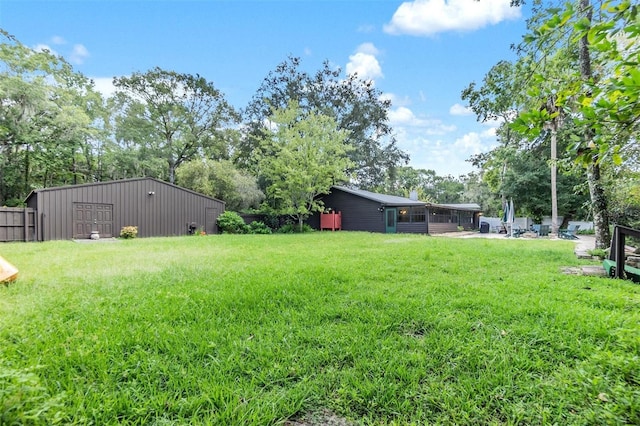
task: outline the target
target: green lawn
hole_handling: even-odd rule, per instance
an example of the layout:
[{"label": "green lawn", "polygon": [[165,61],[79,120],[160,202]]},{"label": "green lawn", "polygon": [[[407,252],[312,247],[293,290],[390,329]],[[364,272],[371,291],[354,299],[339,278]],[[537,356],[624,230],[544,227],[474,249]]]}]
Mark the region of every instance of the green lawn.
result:
[{"label": "green lawn", "polygon": [[356,424],[640,424],[640,286],[627,281],[561,274],[561,267],[578,265],[572,242],[495,239],[459,239],[406,235],[327,232],[298,235],[227,235],[134,240],[93,244],[57,242],[0,245],[0,254],[21,270],[18,282],[0,288],[0,424],[187,424],[256,425],[277,424],[325,409]]}]

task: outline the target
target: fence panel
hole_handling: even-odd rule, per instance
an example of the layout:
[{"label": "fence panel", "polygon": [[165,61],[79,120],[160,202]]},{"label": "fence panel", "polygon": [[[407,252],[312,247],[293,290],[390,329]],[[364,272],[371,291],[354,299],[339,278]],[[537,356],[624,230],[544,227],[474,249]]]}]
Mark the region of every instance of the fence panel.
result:
[{"label": "fence panel", "polygon": [[29,241],[34,241],[36,238],[36,210],[29,208],[5,208],[0,208],[0,242]]}]

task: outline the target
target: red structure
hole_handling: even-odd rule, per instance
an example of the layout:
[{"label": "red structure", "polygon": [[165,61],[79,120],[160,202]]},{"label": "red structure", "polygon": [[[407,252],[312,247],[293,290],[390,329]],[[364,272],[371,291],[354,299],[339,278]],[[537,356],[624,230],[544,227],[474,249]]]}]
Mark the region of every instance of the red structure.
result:
[{"label": "red structure", "polygon": [[328,213],[324,213],[320,214],[320,229],[323,230],[328,229],[333,231],[336,230],[341,230],[342,224],[342,217],[341,212],[332,212]]}]

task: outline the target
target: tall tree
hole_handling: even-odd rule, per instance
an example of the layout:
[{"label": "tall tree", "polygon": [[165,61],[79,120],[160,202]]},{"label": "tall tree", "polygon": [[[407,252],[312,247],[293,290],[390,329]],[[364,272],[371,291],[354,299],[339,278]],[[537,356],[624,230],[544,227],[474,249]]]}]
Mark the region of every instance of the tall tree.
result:
[{"label": "tall tree", "polygon": [[[603,248],[608,246],[610,239],[607,196],[604,190],[602,168],[617,166],[627,159],[637,141],[638,126],[640,121],[640,107],[638,102],[640,91],[640,45],[638,38],[640,27],[637,20],[638,6],[627,0],[605,3],[595,16],[592,4],[587,0],[576,0],[563,8],[548,10],[542,24],[532,30],[525,38],[530,48],[544,51],[548,56],[568,45],[577,51],[577,59],[571,73],[558,85],[556,104],[567,112],[567,117],[574,127],[574,156],[585,166],[591,199],[591,207],[596,235],[596,247]],[[540,113],[529,110],[517,125],[526,132],[536,131],[540,122]],[[541,72],[540,79],[548,77]]]},{"label": "tall tree", "polygon": [[[502,60],[492,67],[483,79],[482,85],[478,87],[474,81],[461,92],[461,98],[467,101],[470,108],[476,115],[479,121],[483,123],[493,121],[500,123],[496,135],[502,144],[498,149],[510,149],[517,141],[509,125],[516,118],[516,113],[522,106],[524,96],[522,84],[522,74],[526,73],[527,63],[519,60],[516,64]],[[509,157],[505,155],[500,155],[494,158],[502,158],[502,163],[496,165],[500,182],[498,188],[503,188],[505,176],[509,165],[507,161]],[[500,192],[502,205],[506,204],[507,194]]]},{"label": "tall tree", "polygon": [[240,211],[251,208],[257,208],[264,199],[264,195],[258,187],[255,177],[237,169],[229,160],[213,161],[215,160],[198,159],[183,163],[177,170],[177,183],[181,186],[225,201],[227,210]]},{"label": "tall tree", "polygon": [[237,161],[247,167],[251,167],[253,162],[251,154],[265,136],[264,121],[269,119],[275,110],[287,108],[290,102],[297,102],[300,109],[309,112],[313,111],[333,118],[339,129],[347,131],[345,143],[353,148],[348,154],[352,162],[350,172],[354,183],[363,188],[371,189],[384,184],[386,178],[394,173],[395,169],[408,161],[408,155],[398,148],[393,131],[388,122],[388,112],[391,105],[390,101],[383,99],[379,90],[375,88],[373,82],[364,80],[355,75],[343,77],[340,68],[331,68],[327,61],[315,74],[309,74],[301,70],[301,58],[289,57],[266,77],[245,111],[248,131],[236,155]]},{"label": "tall tree", "polygon": [[[593,218],[596,240],[596,248],[605,248],[609,246],[610,238],[608,210],[607,201],[602,184],[601,177],[601,172],[597,154],[595,154],[587,165],[587,173],[589,188],[591,196]],[[593,11],[590,0],[580,0],[579,4],[578,15],[582,17],[579,21],[579,26],[583,26],[586,31],[580,35],[579,42],[579,52],[580,74],[581,80],[587,85],[593,82],[594,77],[592,71],[590,45],[588,31],[592,25]],[[589,148],[594,145],[595,131],[591,126],[587,125],[584,129],[584,144]],[[588,88],[585,94],[588,98],[594,94]]]},{"label": "tall tree", "polygon": [[338,129],[335,120],[318,112],[304,110],[297,103],[292,102],[287,109],[274,111],[271,117],[271,124],[268,135],[262,142],[257,160],[260,175],[267,183],[267,199],[273,210],[282,215],[287,215],[296,220],[301,228],[305,219],[314,212],[323,211],[323,203],[316,196],[328,193],[332,185],[343,183],[347,180],[347,170],[353,165],[347,157],[349,146],[344,143],[348,137],[347,131]]},{"label": "tall tree", "polygon": [[2,40],[0,47],[0,203],[16,204],[26,197],[29,191],[35,188],[63,184],[70,184],[94,179],[93,167],[78,168],[78,154],[90,151],[88,147],[93,140],[102,136],[95,126],[101,115],[102,99],[94,89],[91,81],[73,69],[63,58],[57,57],[46,51],[35,51],[23,45],[7,33],[0,30]]},{"label": "tall tree", "polygon": [[167,180],[174,184],[176,168],[182,163],[189,160],[223,140],[221,130],[235,125],[239,120],[238,114],[225,100],[223,94],[201,76],[178,73],[161,69],[157,67],[143,74],[135,73],[128,77],[115,78],[116,96],[120,110],[120,114],[117,120],[117,139],[123,141],[131,141],[140,146],[146,146],[167,163]]},{"label": "tall tree", "polygon": [[438,176],[435,171],[423,169],[415,169],[411,167],[399,167],[394,177],[389,179],[381,190],[384,192],[401,196],[408,197],[414,190],[419,200],[435,203],[457,203],[461,202],[464,184],[461,180],[450,175],[444,176]]}]

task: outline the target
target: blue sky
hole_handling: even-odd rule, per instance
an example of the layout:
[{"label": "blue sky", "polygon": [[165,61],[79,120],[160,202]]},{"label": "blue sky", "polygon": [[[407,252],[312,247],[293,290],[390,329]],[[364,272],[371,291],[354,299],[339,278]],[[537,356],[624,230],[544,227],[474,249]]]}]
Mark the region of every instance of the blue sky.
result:
[{"label": "blue sky", "polygon": [[138,1],[116,0],[108,1],[88,0],[64,1],[0,0],[0,26],[24,44],[37,49],[47,48],[64,57],[79,71],[93,79],[100,90],[109,94],[111,78],[145,71],[155,66],[174,71],[202,75],[224,93],[228,101],[237,108],[244,108],[267,74],[290,55],[301,57],[303,69],[314,73],[325,60],[344,70],[374,81],[377,88],[393,101],[390,117],[401,147],[411,155],[410,166],[435,170],[440,175],[460,175],[475,170],[466,160],[472,155],[487,151],[496,145],[493,124],[479,124],[464,106],[459,94],[472,81],[480,83],[486,72],[499,60],[515,58],[509,46],[520,41],[525,29],[527,11],[509,7],[509,0],[418,0],[405,2],[388,0],[323,0],[201,1],[155,0]]}]

